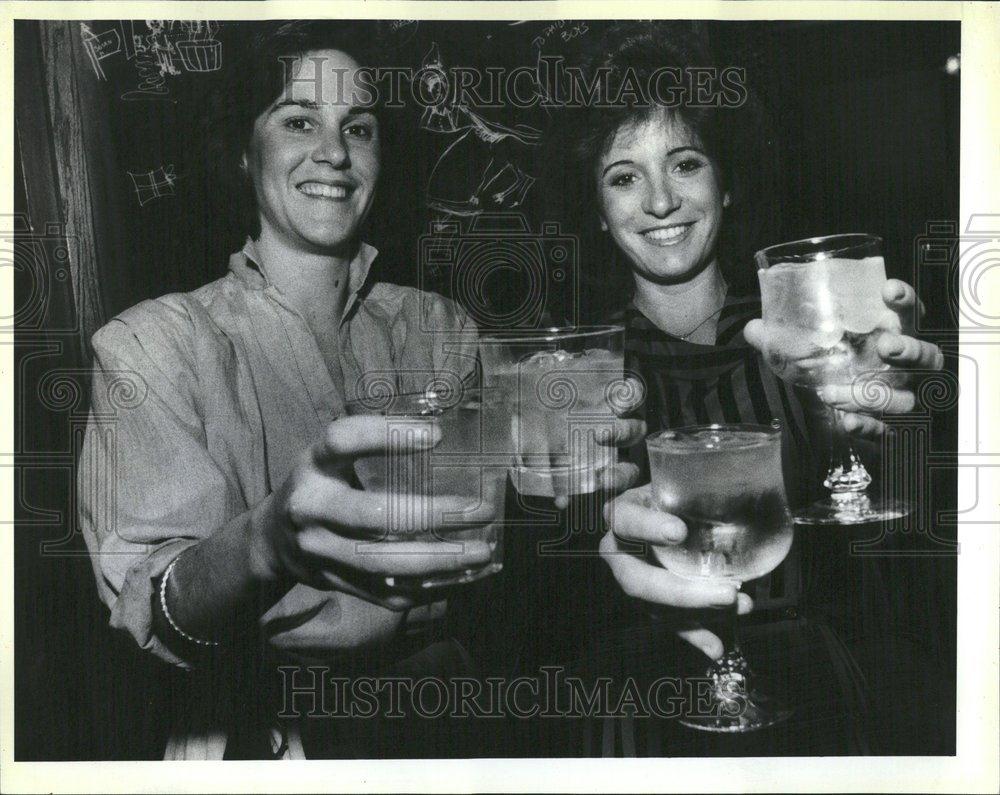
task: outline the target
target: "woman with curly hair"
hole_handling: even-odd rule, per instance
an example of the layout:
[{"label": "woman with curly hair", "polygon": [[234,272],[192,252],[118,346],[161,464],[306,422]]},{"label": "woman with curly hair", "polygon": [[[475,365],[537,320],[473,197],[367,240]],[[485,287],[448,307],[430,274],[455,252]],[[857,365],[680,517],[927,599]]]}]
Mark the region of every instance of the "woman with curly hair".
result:
[{"label": "woman with curly hair", "polygon": [[[567,113],[560,141],[571,153],[583,198],[583,221],[604,233],[603,253],[588,264],[604,295],[617,294],[623,299],[609,320],[626,326],[626,369],[640,375],[647,389],[641,414],[651,434],[665,428],[714,423],[782,424],[783,471],[792,505],[809,504],[821,479],[825,433],[820,397],[784,382],[769,369],[767,352],[774,344],[761,322],[752,251],[774,241],[761,238],[761,220],[768,217],[773,140],[763,108],[747,86],[736,92],[699,93],[697,81],[682,81],[670,102],[622,90],[624,86],[652,86],[668,66],[670,75],[689,76],[715,64],[700,26],[647,22],[612,25],[593,49],[583,73],[599,88],[586,107]],[[604,511],[610,526],[599,549],[621,589],[659,617],[658,625],[638,629],[617,651],[671,629],[711,660],[723,655],[723,642],[704,625],[726,611],[751,612],[754,600],[733,585],[681,578],[650,558],[634,554],[635,544],[680,544],[686,532],[681,520],[647,508],[634,490],[612,501]],[[886,305],[899,315],[903,332],[884,334],[877,345],[880,358],[900,374],[885,412],[910,412],[915,402],[911,370],[941,369],[944,360],[938,347],[913,337],[913,320],[921,307],[912,287],[898,280],[888,280],[881,295]],[[780,658],[783,669],[822,676],[856,669],[843,644],[819,625],[821,657]],[[845,412],[845,429],[861,438],[876,439],[886,430],[881,421],[844,395],[824,393],[821,398]],[[643,473],[640,484],[650,479],[644,443],[631,449],[631,457]],[[797,550],[782,575],[788,589],[796,582]],[[841,692],[860,693],[859,679],[846,676]],[[804,559],[817,564],[808,554],[810,539],[800,538]],[[660,659],[658,674],[670,674],[670,660]],[[785,602],[796,603],[793,590]]]}]

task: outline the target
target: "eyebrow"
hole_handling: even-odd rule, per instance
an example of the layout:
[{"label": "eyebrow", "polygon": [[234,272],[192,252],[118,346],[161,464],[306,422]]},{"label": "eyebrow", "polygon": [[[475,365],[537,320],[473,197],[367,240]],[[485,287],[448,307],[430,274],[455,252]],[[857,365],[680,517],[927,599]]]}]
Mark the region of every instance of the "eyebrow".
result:
[{"label": "eyebrow", "polygon": [[270,110],[268,115],[275,113],[283,107],[290,106],[295,106],[313,110],[318,110],[319,106],[316,102],[310,100],[298,99],[286,99],[274,104]]},{"label": "eyebrow", "polygon": [[[686,146],[675,147],[667,152],[667,157],[670,157],[680,152],[687,151],[696,152],[707,158],[707,154],[700,147],[693,145],[684,145]],[[605,167],[602,173],[602,178],[612,168],[619,165],[631,165],[634,161],[626,159],[622,159],[614,162]]]},{"label": "eyebrow", "polygon": [[[319,110],[320,104],[312,100],[300,99],[285,99],[275,104],[268,113],[269,116],[285,106],[301,107],[310,110]],[[372,108],[363,106],[352,106],[348,108],[347,115],[354,116],[367,114],[374,115]]]}]

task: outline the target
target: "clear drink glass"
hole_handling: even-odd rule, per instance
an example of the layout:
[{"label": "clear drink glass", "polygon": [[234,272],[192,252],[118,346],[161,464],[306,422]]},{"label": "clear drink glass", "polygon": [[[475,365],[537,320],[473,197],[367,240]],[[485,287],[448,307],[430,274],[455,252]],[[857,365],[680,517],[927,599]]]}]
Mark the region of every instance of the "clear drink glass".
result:
[{"label": "clear drink glass", "polygon": [[[745,581],[766,575],[783,561],[792,545],[794,526],[787,502],[781,465],[781,429],[777,421],[771,426],[743,424],[690,426],[658,432],[646,438],[651,474],[650,505],[681,518],[688,528],[684,543],[674,546],[653,546],[651,550],[662,566],[679,576],[691,579],[733,583],[738,588]],[[732,612],[732,635],[727,652],[706,671],[713,684],[707,710],[680,718],[682,724],[699,730],[730,733],[749,732],[783,721],[791,713],[752,687],[749,665],[738,647],[736,608]]]},{"label": "clear drink glass", "polygon": [[[881,334],[900,331],[899,317],[882,301],[881,293],[886,277],[880,237],[864,234],[843,234],[808,239],[769,247],[756,253],[762,302],[762,318],[771,339],[775,341],[767,362],[780,378],[791,383],[815,389],[828,385],[849,385],[869,393],[864,380],[890,368],[878,356],[876,344]],[[796,514],[795,521],[804,524],[853,524],[897,518],[910,513],[910,506],[899,500],[873,498],[865,492],[872,479],[843,429],[843,411],[828,407],[827,414],[832,440],[832,458],[824,483],[832,495]]]},{"label": "clear drink glass", "polygon": [[[362,487],[383,501],[389,527],[387,534],[376,543],[433,539],[442,542],[442,554],[460,553],[463,541],[486,541],[491,549],[491,560],[481,568],[426,577],[388,577],[387,586],[402,590],[434,588],[472,582],[502,570],[503,517],[507,474],[510,464],[508,426],[494,419],[502,407],[498,391],[464,387],[416,393],[381,392],[347,403],[348,415],[375,414],[388,417],[386,452],[356,458],[354,468]],[[445,529],[428,530],[435,513],[434,496],[465,497],[478,502],[471,511],[444,516]],[[413,420],[424,420],[441,428],[441,439],[435,447],[426,449]]]},{"label": "clear drink glass", "polygon": [[566,328],[551,328],[480,339],[480,354],[483,367],[484,383],[499,390],[506,400],[514,454],[513,481],[520,494],[554,497],[591,493],[599,487],[601,474],[617,462],[617,449],[598,442],[610,437],[616,418],[616,401],[624,399],[629,388],[624,378],[624,329],[619,325]]}]

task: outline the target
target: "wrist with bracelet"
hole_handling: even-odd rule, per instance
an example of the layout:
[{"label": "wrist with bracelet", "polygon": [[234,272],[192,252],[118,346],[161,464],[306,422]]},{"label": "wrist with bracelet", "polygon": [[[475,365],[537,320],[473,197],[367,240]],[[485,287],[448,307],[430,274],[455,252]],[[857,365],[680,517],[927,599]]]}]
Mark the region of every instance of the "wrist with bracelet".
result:
[{"label": "wrist with bracelet", "polygon": [[171,615],[167,605],[167,589],[170,576],[174,568],[184,553],[182,552],[174,558],[168,566],[163,575],[160,582],[159,593],[159,600],[162,613],[173,630],[186,640],[198,645],[212,647],[221,645],[218,640],[206,640],[195,637],[183,630],[177,623]]}]

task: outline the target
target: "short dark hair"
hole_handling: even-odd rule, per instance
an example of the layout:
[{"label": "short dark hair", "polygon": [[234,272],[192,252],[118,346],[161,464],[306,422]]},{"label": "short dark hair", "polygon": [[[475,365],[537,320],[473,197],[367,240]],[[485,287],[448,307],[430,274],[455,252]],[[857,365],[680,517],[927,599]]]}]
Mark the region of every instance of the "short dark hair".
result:
[{"label": "short dark hair", "polygon": [[[713,68],[721,72],[726,66],[739,66],[732,52],[728,63],[719,60],[710,45],[708,31],[703,23],[635,21],[612,24],[582,59],[583,74],[591,81],[602,69],[609,75],[606,83],[598,81],[596,94],[582,107],[568,111],[554,138],[564,149],[579,177],[575,182],[582,196],[579,219],[585,224],[596,223],[598,206],[594,167],[619,130],[667,112],[689,128],[719,167],[723,187],[732,198],[719,239],[720,264],[730,284],[742,290],[753,286],[752,251],[767,236],[775,214],[773,209],[775,169],[769,163],[776,158],[777,148],[768,113],[751,85],[753,76],[747,74],[740,103],[710,107],[691,104],[689,94],[676,104],[615,101],[626,78],[647,86],[652,75],[666,68],[685,70],[695,67]],[[616,249],[600,253],[594,262],[584,262],[584,276],[607,289],[609,284],[618,289],[617,303],[630,294],[632,285]]]},{"label": "short dark hair", "polygon": [[251,180],[241,166],[241,159],[249,144],[255,120],[286,87],[286,64],[281,58],[298,57],[312,51],[330,49],[345,52],[362,66],[377,66],[379,53],[377,30],[371,23],[348,20],[305,20],[301,21],[270,21],[242,28],[240,40],[229,42],[238,54],[228,63],[226,76],[213,87],[203,100],[207,110],[202,116],[202,151],[206,157],[205,170],[227,229],[238,242],[248,235],[255,239],[261,235],[258,210]]}]

